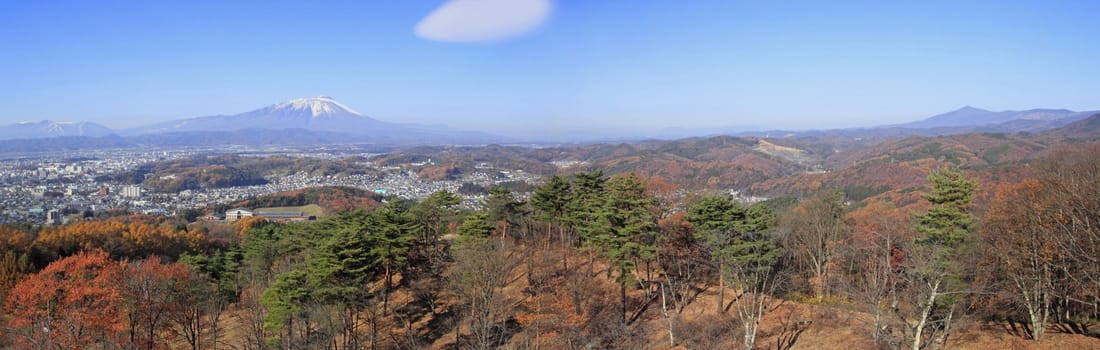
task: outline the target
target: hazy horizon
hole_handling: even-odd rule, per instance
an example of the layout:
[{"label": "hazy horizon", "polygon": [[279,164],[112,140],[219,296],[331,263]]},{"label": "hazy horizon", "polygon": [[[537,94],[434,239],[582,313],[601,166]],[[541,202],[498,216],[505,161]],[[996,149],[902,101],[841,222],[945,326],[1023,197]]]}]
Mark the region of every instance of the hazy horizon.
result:
[{"label": "hazy horizon", "polygon": [[1091,61],[1100,54],[1100,24],[1090,18],[1100,7],[1091,2],[1004,3],[1000,2],[844,3],[745,3],[714,1],[631,5],[541,0],[458,0],[425,2],[300,4],[285,2],[243,3],[201,2],[178,4],[127,2],[104,4],[73,2],[8,4],[0,17],[0,77],[7,83],[0,87],[0,125],[33,120],[93,121],[114,128],[134,127],[181,118],[240,113],[296,98],[329,95],[372,118],[397,123],[441,124],[468,130],[562,134],[596,130],[616,134],[654,132],[670,128],[804,129],[858,127],[914,121],[969,105],[994,111],[1039,108],[1099,110],[1100,68]]}]

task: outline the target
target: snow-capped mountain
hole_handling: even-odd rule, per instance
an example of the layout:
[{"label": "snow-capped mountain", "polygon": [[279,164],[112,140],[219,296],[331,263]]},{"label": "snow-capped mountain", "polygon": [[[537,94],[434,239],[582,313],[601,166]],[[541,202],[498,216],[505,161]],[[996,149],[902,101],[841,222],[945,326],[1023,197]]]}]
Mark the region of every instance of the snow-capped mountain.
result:
[{"label": "snow-capped mountain", "polygon": [[503,140],[504,138],[481,133],[459,131],[445,127],[383,122],[364,115],[328,96],[319,96],[311,98],[302,98],[275,104],[248,112],[232,115],[224,115],[190,118],[160,123],[149,126],[127,130],[126,135],[145,135],[171,133],[222,132],[255,129],[336,133],[343,135],[356,135],[361,141],[389,143],[476,143]]},{"label": "snow-capped mountain", "polygon": [[320,131],[335,131],[360,134],[369,133],[392,126],[391,124],[381,122],[361,114],[330,97],[319,96],[312,98],[302,98],[272,105],[252,111],[233,115],[225,115],[191,118],[160,123],[130,130],[131,134],[147,134],[173,132],[212,131],[227,131],[249,129],[302,129]]},{"label": "snow-capped mountain", "polygon": [[280,113],[300,115],[307,112],[314,118],[334,117],[343,116],[356,116],[360,117],[363,115],[328,96],[320,96],[313,98],[301,98],[278,104],[265,108],[259,111],[273,114]]},{"label": "snow-capped mountain", "polygon": [[13,139],[20,139],[43,138],[65,136],[81,136],[98,137],[113,134],[112,130],[104,126],[90,122],[65,122],[44,120],[35,122],[34,121],[22,122],[4,126],[0,126],[0,140]]}]

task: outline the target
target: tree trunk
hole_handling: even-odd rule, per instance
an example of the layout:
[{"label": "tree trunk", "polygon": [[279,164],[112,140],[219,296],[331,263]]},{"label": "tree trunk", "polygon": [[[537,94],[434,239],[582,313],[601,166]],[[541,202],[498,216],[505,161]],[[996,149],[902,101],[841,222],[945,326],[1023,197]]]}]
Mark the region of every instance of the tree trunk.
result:
[{"label": "tree trunk", "polygon": [[1041,342],[1045,329],[1045,324],[1047,319],[1048,311],[1046,306],[1048,297],[1046,293],[1041,296],[1042,302],[1039,304],[1034,303],[1025,293],[1025,301],[1029,317],[1030,324],[1032,329],[1031,334],[1032,339],[1036,342]]},{"label": "tree trunk", "polygon": [[932,283],[930,293],[927,302],[922,311],[920,319],[914,329],[914,336],[911,348],[911,350],[920,350],[921,346],[921,340],[923,331],[926,326],[936,299],[938,295],[938,287],[940,283],[938,279]]},{"label": "tree trunk", "polygon": [[722,314],[724,311],[724,296],[725,292],[724,277],[724,268],[720,263],[719,270],[719,284],[718,288],[717,309],[717,313]]},{"label": "tree trunk", "polygon": [[953,303],[949,308],[947,316],[944,322],[944,326],[943,333],[940,337],[939,340],[942,349],[947,349],[947,342],[951,331],[954,312],[955,304]]},{"label": "tree trunk", "polygon": [[662,313],[667,323],[667,327],[669,339],[669,343],[670,347],[675,347],[675,339],[673,326],[673,322],[669,314],[668,305],[666,297],[666,284],[662,283],[660,286],[661,290],[661,297]]},{"label": "tree trunk", "polygon": [[[626,324],[627,320],[627,304],[626,287],[626,283],[620,282],[620,299],[621,303],[620,306],[621,316],[621,320],[622,324]],[[623,271],[619,273],[624,273]]]},{"label": "tree trunk", "polygon": [[285,345],[285,349],[290,350],[292,349],[293,339],[293,330],[294,322],[292,317],[287,323],[287,340]]},{"label": "tree trunk", "polygon": [[757,330],[755,319],[750,318],[750,319],[743,320],[743,326],[744,330],[743,343],[744,349],[749,350],[753,349],[754,344]]},{"label": "tree trunk", "polygon": [[822,300],[824,296],[828,295],[828,291],[826,278],[827,272],[823,264],[814,268],[815,277],[816,283],[813,285],[815,297],[818,301]]},{"label": "tree trunk", "polygon": [[[1040,342],[1045,332],[1045,327],[1048,317],[1051,303],[1050,298],[1051,293],[1043,289],[1050,283],[1048,275],[1049,271],[1040,271],[1039,281],[1032,281],[1031,285],[1027,286],[1021,281],[1021,277],[1016,277],[1015,281],[1020,293],[1024,300],[1029,317],[1029,321],[1031,328],[1031,338],[1036,342]],[[1032,262],[1033,267],[1040,264]]]},{"label": "tree trunk", "polygon": [[383,316],[388,315],[388,302],[390,291],[390,286],[392,282],[391,268],[391,264],[387,261],[385,265],[385,283],[383,293]]}]

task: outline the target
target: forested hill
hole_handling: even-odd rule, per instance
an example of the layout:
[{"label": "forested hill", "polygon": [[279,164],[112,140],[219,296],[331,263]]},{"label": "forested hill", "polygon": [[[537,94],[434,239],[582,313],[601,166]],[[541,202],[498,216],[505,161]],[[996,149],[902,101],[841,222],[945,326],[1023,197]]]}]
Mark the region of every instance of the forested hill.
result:
[{"label": "forested hill", "polygon": [[548,176],[526,200],[502,188],[492,188],[481,210],[463,209],[459,196],[443,191],[419,201],[393,199],[307,223],[274,223],[258,217],[231,222],[185,222],[176,217],[120,216],[43,229],[0,227],[0,296],[6,300],[0,345],[5,347],[206,348],[376,348],[632,348],[655,349],[757,347],[768,345],[823,348],[1096,348],[1100,342],[1088,325],[1100,319],[1095,306],[1099,301],[1097,229],[1072,224],[1095,221],[1100,213],[1100,144],[1063,149],[1042,157],[1024,180],[998,182],[989,200],[979,200],[988,182],[943,160],[906,198],[875,196],[860,200],[830,188],[800,198],[745,205],[726,195],[677,196],[675,185],[627,174],[608,176],[599,171]]},{"label": "forested hill", "polygon": [[[1096,117],[1042,134],[983,134],[904,138],[841,151],[825,140],[718,137],[674,141],[556,147],[415,148],[372,158],[350,157],[340,160],[282,157],[207,156],[147,164],[126,177],[171,189],[225,185],[239,179],[264,179],[274,174],[370,174],[372,168],[414,164],[422,175],[464,173],[484,166],[525,168],[543,175],[530,192],[514,193],[503,187],[489,187],[480,208],[464,205],[462,196],[442,190],[420,200],[385,198],[363,190],[329,187],[279,193],[234,204],[254,206],[322,205],[328,215],[313,223],[276,223],[257,217],[230,222],[187,221],[188,216],[162,217],[108,213],[59,227],[0,227],[0,298],[4,299],[0,348],[214,348],[423,348],[641,348],[646,349],[795,347],[834,348],[1099,348],[1100,336],[1088,326],[1099,321],[1100,231],[1092,223],[1100,220],[1100,143],[1090,136]],[[725,193],[732,188],[772,198],[752,205]]]},{"label": "forested hill", "polygon": [[263,157],[245,157],[233,155],[202,155],[193,157],[144,164],[131,171],[114,175],[115,179],[124,183],[141,184],[149,190],[160,192],[177,192],[190,189],[213,188],[267,184],[267,176],[283,176],[298,173],[315,175],[360,174],[371,173],[370,169],[356,165],[361,159],[355,157],[339,160],[324,160],[313,158],[306,158],[279,156]]},{"label": "forested hill", "polygon": [[516,168],[540,175],[599,170],[609,174],[634,173],[646,177],[660,177],[685,188],[694,189],[742,188],[765,179],[785,176],[814,168],[825,155],[820,148],[799,149],[805,145],[818,146],[797,140],[777,140],[720,136],[707,138],[696,138],[673,141],[651,141],[635,143],[602,144],[545,148],[533,148],[501,146],[473,147],[423,147],[393,152],[375,159],[376,164],[385,165],[433,161],[421,174],[430,178],[441,179],[473,171],[476,165],[483,163],[500,168]]}]

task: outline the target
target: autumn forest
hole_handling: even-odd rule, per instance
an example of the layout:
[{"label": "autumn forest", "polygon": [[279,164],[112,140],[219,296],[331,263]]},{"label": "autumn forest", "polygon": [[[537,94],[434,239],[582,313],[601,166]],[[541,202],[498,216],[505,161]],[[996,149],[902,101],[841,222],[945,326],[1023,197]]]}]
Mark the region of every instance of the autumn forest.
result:
[{"label": "autumn forest", "polygon": [[[314,222],[280,223],[253,217],[230,223],[197,221],[183,216],[110,215],[56,227],[0,226],[0,292],[3,302],[2,346],[23,349],[491,349],[614,349],[807,348],[849,346],[857,348],[912,349],[1098,346],[1095,324],[1100,315],[1100,144],[1067,142],[1040,150],[999,151],[1019,159],[994,161],[940,148],[953,139],[940,137],[881,144],[856,160],[834,172],[792,172],[760,165],[787,162],[773,154],[738,150],[723,164],[722,146],[702,145],[694,155],[682,148],[654,153],[608,154],[602,170],[593,166],[548,175],[528,193],[492,186],[479,210],[463,208],[461,195],[443,190],[417,201],[345,189],[323,189],[252,200],[273,205],[323,204],[332,214]],[[745,201],[705,186],[710,182],[757,186],[759,193],[787,193],[762,201]],[[1020,140],[993,138],[994,149]],[[439,156],[457,171],[463,162]],[[715,155],[707,161],[684,160],[703,154]],[[759,179],[731,176],[754,173]]]}]

